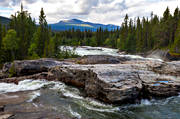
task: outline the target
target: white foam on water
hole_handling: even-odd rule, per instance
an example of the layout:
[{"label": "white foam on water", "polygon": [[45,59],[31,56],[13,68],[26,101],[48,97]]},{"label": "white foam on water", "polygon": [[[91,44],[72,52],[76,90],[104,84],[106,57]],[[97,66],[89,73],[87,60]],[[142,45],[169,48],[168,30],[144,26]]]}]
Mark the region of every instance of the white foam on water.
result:
[{"label": "white foam on water", "polygon": [[38,105],[34,103],[32,104],[36,107],[38,107]]},{"label": "white foam on water", "polygon": [[72,110],[71,106],[69,106],[69,110],[72,116],[75,117],[79,119],[81,119],[81,115],[78,113]]},{"label": "white foam on water", "polygon": [[32,92],[32,94],[30,95],[30,99],[26,101],[29,102],[33,102],[33,100],[34,100],[40,96],[41,95],[40,91],[36,91]]},{"label": "white foam on water", "polygon": [[150,101],[146,99],[142,99],[141,101],[141,105],[152,105],[151,101]]},{"label": "white foam on water", "polygon": [[162,59],[154,58],[145,58],[141,56],[137,55],[123,55],[119,53],[118,54],[118,49],[106,48],[102,47],[98,47],[84,46],[80,46],[75,48],[71,46],[60,46],[60,49],[65,51],[66,50],[73,51],[74,48],[74,52],[78,55],[80,56],[91,55],[107,55],[116,56],[125,57],[133,59],[148,60],[158,61],[162,62],[163,61]]},{"label": "white foam on water", "polygon": [[80,94],[79,90],[78,90],[75,88],[71,88],[71,90],[68,89],[68,85],[67,87],[64,83],[60,82],[57,82],[53,81],[50,83],[54,83],[55,85],[51,88],[50,89],[59,91],[60,92],[64,95],[63,96],[77,99],[82,99],[84,98],[78,95]]},{"label": "white foam on water", "polygon": [[12,92],[25,91],[36,90],[42,88],[44,86],[49,84],[47,81],[43,80],[23,80],[25,81],[20,81],[18,85],[17,85],[13,83],[7,84],[9,83],[0,83],[0,94],[5,93]]},{"label": "white foam on water", "polygon": [[108,104],[104,104],[100,102],[90,98],[84,98],[83,100],[79,100],[77,103],[89,110],[91,110],[101,112],[109,112],[113,113],[119,111],[119,107],[113,107],[113,106]]},{"label": "white foam on water", "polygon": [[55,90],[60,90],[65,88],[66,87],[64,83],[60,82],[52,81],[50,83],[54,84],[52,88],[51,86],[50,89]]},{"label": "white foam on water", "polygon": [[107,108],[112,108],[112,105],[108,104],[110,105],[106,104],[102,103],[104,102],[100,102],[94,99],[90,98],[85,98],[85,99],[88,103],[89,104],[93,106],[97,106]]},{"label": "white foam on water", "polygon": [[116,113],[114,112],[119,111],[119,107],[111,108],[112,109],[107,109],[103,108],[105,109],[102,108],[98,108],[92,107],[88,105],[86,105],[86,108],[90,110],[101,112],[107,112]]},{"label": "white foam on water", "polygon": [[64,91],[63,94],[64,96],[77,99],[82,99],[84,98],[76,94],[69,91]]}]

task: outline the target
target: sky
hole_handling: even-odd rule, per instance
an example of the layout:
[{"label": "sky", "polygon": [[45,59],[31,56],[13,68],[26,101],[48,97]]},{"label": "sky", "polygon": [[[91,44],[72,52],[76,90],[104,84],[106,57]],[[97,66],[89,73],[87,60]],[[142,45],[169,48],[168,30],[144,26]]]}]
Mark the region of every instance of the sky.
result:
[{"label": "sky", "polygon": [[75,18],[78,19],[91,22],[97,23],[110,24],[121,25],[125,15],[128,14],[130,18],[135,19],[138,15],[141,19],[144,15],[146,17],[150,17],[151,12],[159,16],[162,16],[167,6],[170,8],[171,13],[173,13],[175,8],[178,7],[180,8],[180,0],[0,0],[0,16],[10,17],[10,15],[15,13],[16,11],[20,10],[20,4],[23,3],[25,11],[26,10],[28,10],[32,17],[36,19],[38,23],[38,19],[40,12],[40,10],[43,6],[47,19],[48,23],[56,23],[62,20],[66,20]]}]

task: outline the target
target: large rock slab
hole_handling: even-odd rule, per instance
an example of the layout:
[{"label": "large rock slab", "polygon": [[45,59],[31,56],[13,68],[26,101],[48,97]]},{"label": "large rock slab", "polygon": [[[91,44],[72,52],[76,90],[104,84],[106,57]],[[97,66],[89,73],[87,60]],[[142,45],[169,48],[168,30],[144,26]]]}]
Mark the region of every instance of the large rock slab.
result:
[{"label": "large rock slab", "polygon": [[57,80],[65,82],[65,83],[84,88],[87,95],[88,96],[99,99],[105,102],[112,103],[121,103],[119,104],[130,102],[130,103],[134,102],[138,99],[145,98],[158,98],[167,97],[179,94],[180,90],[179,64],[179,62],[167,62],[167,63],[159,61],[153,61],[148,60],[144,61],[127,61],[120,64],[106,64],[84,65],[64,65],[55,67],[50,70],[50,74],[56,77]]},{"label": "large rock slab", "polygon": [[60,65],[66,64],[66,65],[71,63],[67,62],[63,62],[57,61],[53,59],[41,59],[37,60],[27,60],[19,61],[15,61],[11,63],[6,63],[3,67],[2,72],[5,74],[10,74],[14,76],[19,76],[30,75],[43,72],[47,72],[49,68]]},{"label": "large rock slab", "polygon": [[125,57],[116,56],[104,55],[88,55],[86,56],[82,56],[84,57],[77,58],[76,62],[80,64],[118,64],[125,61],[130,60],[129,58]]},{"label": "large rock slab", "polygon": [[[87,95],[101,100],[105,102],[112,103],[132,102],[138,97],[140,92],[142,88],[141,80],[139,78],[137,73],[133,71],[130,70],[128,71],[123,69],[128,66],[126,65],[122,65],[119,67],[117,67],[121,65],[111,65],[112,64],[106,65],[101,65],[96,65],[95,66],[89,65],[78,65],[64,66],[52,68],[50,72],[59,80],[71,85],[83,87]],[[129,70],[131,67],[129,64]]]},{"label": "large rock slab", "polygon": [[[69,61],[58,61],[47,59],[34,60],[26,61],[16,61],[12,63],[16,72],[17,77],[2,79],[0,81],[4,82],[13,83],[11,82],[17,83],[22,80],[27,79],[43,79],[61,81],[67,84],[83,88],[87,96],[95,98],[103,101],[109,103],[120,103],[118,104],[127,103],[131,103],[135,102],[140,99],[145,98],[158,98],[167,97],[179,94],[180,90],[180,61],[169,62],[165,62],[158,60],[146,59],[140,58],[140,59],[125,57],[97,56],[84,56],[86,57],[78,58],[79,60],[85,63],[80,64],[76,64]],[[10,68],[5,68],[9,66],[5,64],[4,70],[8,72]],[[29,76],[23,76],[27,74]],[[106,58],[104,59],[100,57]]]},{"label": "large rock slab", "polygon": [[153,71],[160,74],[169,75],[176,76],[180,76],[180,61],[174,61],[172,62],[165,62],[157,63],[154,65],[149,65],[150,69],[151,67]]}]

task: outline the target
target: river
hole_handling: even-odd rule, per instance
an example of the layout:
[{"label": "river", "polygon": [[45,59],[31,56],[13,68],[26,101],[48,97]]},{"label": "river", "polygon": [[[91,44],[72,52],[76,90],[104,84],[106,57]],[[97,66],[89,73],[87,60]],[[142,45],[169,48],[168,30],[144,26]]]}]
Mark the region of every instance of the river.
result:
[{"label": "river", "polygon": [[[158,100],[153,99],[149,100],[144,99],[138,104],[128,104],[119,106],[115,105],[105,104],[91,98],[86,98],[82,96],[84,95],[81,90],[74,87],[65,85],[64,83],[52,81],[40,80],[34,80],[28,79],[23,81],[22,81],[17,85],[14,84],[0,83],[0,105],[3,99],[2,96],[6,97],[6,99],[12,99],[11,101],[16,99],[19,100],[23,96],[23,100],[17,103],[12,103],[7,105],[7,110],[11,110],[15,111],[17,119],[22,118],[30,119],[36,118],[37,115],[36,110],[43,109],[45,115],[47,114],[46,111],[55,115],[61,114],[71,118],[75,117],[79,119],[180,119],[180,96],[176,96],[164,99]],[[74,51],[81,56],[86,55],[90,55],[94,54],[98,55],[119,55],[116,49],[102,48],[97,48],[93,49],[90,47],[79,47]],[[20,108],[22,108],[22,105],[34,110],[33,113],[31,112],[22,113],[22,111],[16,111]],[[125,55],[128,57],[142,59],[146,59],[139,56]],[[154,59],[148,58],[148,60],[161,60],[159,59]],[[31,117],[28,116],[31,115]]]}]

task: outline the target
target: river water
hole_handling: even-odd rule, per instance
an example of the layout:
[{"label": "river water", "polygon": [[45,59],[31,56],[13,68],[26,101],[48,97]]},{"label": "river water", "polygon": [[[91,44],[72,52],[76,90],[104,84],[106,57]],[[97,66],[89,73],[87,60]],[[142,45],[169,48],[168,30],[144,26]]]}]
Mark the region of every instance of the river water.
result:
[{"label": "river water", "polygon": [[83,93],[81,91],[74,87],[68,86],[60,82],[56,82],[52,81],[51,82],[43,80],[24,80],[19,83],[19,85],[12,84],[0,83],[0,94],[5,94],[9,92],[25,91],[29,90],[33,90],[26,101],[24,102],[29,103],[33,103],[36,107],[40,106],[44,106],[49,108],[53,110],[58,113],[62,113],[71,117],[90,119],[179,119],[180,117],[180,96],[176,96],[165,99],[159,100],[141,100],[140,104],[133,104],[118,106],[114,105],[104,104],[103,103],[96,100],[94,100],[90,98],[84,98],[82,97]]},{"label": "river water", "polygon": [[[82,97],[83,93],[81,90],[74,87],[65,85],[64,83],[52,81],[40,80],[32,80],[28,79],[23,81],[22,81],[17,85],[14,84],[0,83],[0,95],[5,94],[22,91],[24,92],[31,91],[28,95],[28,97],[23,103],[29,104],[33,104],[36,108],[43,107],[47,107],[54,112],[63,114],[73,118],[75,117],[79,119],[180,119],[180,96],[176,96],[164,99],[158,100],[153,99],[151,100],[143,100],[138,104],[128,104],[119,106],[115,105],[105,104],[96,100],[89,98]],[[90,52],[88,55],[92,54],[92,52],[99,54],[104,54],[100,51],[106,52],[106,56],[109,53],[115,55],[119,55],[115,49],[105,49],[106,51],[98,49],[92,49],[92,50],[85,48]],[[75,51],[82,55],[87,55],[80,48]],[[143,57],[137,56],[126,56],[128,57],[139,58]],[[156,60],[154,59],[147,59],[150,60]]]}]

